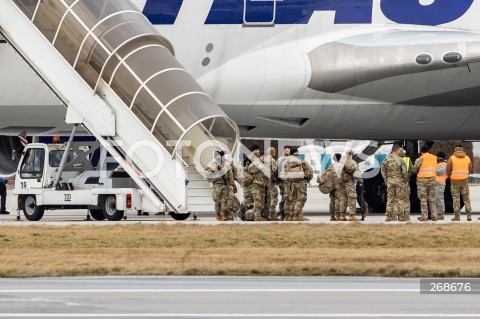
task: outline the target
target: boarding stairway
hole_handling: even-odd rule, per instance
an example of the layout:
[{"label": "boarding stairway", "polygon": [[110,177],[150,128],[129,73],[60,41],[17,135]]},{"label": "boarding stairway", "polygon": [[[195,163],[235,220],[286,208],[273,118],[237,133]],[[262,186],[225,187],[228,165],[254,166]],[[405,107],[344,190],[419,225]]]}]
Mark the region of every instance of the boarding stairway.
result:
[{"label": "boarding stairway", "polygon": [[67,107],[66,123],[82,124],[123,167],[152,201],[159,207],[165,202],[169,210],[181,215],[189,212],[186,182],[188,174],[198,174],[212,158],[213,151],[219,148],[232,152],[238,139],[238,130],[236,126],[174,58],[174,50],[169,41],[160,34],[130,0],[1,0],[0,5],[0,33],[26,61]]}]

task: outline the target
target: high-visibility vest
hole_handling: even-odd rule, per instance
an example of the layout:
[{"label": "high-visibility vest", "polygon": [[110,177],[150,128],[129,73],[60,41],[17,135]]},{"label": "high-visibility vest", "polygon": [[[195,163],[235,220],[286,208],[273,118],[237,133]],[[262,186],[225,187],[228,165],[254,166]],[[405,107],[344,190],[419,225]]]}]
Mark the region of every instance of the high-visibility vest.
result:
[{"label": "high-visibility vest", "polygon": [[411,163],[410,157],[404,157],[401,159],[405,162],[407,171],[408,173]]},{"label": "high-visibility vest", "polygon": [[[446,185],[446,181],[449,175],[445,174],[440,176],[437,175],[435,179],[437,180],[435,181],[443,185]],[[439,168],[443,166],[446,166],[446,163],[442,162],[443,163],[438,163],[437,166]]]},{"label": "high-visibility vest", "polygon": [[418,178],[435,178],[436,176],[437,161],[437,157],[429,153],[425,153],[420,157],[424,159],[423,160],[422,166],[420,167],[419,172],[417,175]]},{"label": "high-visibility vest", "polygon": [[469,157],[467,156],[463,158],[459,158],[454,156],[452,156],[452,166],[451,179],[454,180],[463,180],[468,178],[469,176],[470,170],[469,172],[470,164],[471,162]]}]

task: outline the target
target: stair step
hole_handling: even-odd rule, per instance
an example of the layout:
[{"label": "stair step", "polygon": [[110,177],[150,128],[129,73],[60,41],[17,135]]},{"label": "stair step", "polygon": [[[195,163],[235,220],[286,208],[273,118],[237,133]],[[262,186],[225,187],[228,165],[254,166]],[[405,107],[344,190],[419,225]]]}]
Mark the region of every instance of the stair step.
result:
[{"label": "stair step", "polygon": [[191,197],[201,197],[199,196],[205,197],[212,198],[213,192],[211,188],[197,188],[193,189],[189,188],[188,191],[188,196]]}]

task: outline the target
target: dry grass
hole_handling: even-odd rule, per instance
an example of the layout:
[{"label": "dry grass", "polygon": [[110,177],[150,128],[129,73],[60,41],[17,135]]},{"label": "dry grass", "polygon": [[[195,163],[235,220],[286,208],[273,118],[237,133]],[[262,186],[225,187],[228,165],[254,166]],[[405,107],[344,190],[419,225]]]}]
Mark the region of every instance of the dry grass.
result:
[{"label": "dry grass", "polygon": [[0,277],[64,276],[87,275],[344,275],[418,277],[427,276],[454,277],[458,276],[480,277],[480,223],[467,224],[429,225],[365,225],[351,224],[329,225],[274,224],[266,225],[219,225],[215,226],[193,225],[123,225],[103,227],[79,226],[62,227],[44,226],[15,227],[5,226],[0,228]]}]

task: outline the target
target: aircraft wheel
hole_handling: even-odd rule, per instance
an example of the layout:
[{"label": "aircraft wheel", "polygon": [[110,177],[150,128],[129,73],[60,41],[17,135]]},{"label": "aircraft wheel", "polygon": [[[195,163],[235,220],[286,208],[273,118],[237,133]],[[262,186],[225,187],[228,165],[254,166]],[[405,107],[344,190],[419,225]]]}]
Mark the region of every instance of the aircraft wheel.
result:
[{"label": "aircraft wheel", "polygon": [[380,173],[378,175],[372,178],[364,179],[364,198],[367,203],[369,207],[370,213],[385,213],[386,209],[387,193],[383,178]]},{"label": "aircraft wheel", "polygon": [[44,206],[38,206],[36,203],[36,196],[34,195],[25,195],[23,199],[23,211],[25,216],[27,220],[32,221],[37,221],[41,220],[44,214],[45,209]]}]

